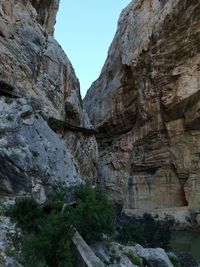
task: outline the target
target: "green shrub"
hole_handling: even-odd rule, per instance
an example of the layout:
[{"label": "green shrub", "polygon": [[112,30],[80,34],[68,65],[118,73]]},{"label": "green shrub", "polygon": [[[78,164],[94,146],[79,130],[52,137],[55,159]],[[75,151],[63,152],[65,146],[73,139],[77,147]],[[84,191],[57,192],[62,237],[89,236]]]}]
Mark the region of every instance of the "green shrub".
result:
[{"label": "green shrub", "polygon": [[132,243],[132,242],[141,244],[142,245],[148,247],[161,247],[165,249],[168,249],[171,236],[171,231],[169,225],[158,221],[155,221],[153,217],[149,214],[144,214],[143,218],[139,223],[138,221],[134,222],[131,221],[120,223],[119,228],[119,241],[123,242],[124,243]]},{"label": "green shrub", "polygon": [[135,243],[144,244],[145,242],[144,228],[143,225],[139,224],[133,224],[128,222],[124,222],[126,223],[123,223],[119,232],[119,240],[124,243],[124,242],[127,243],[133,242]]},{"label": "green shrub", "polygon": [[121,257],[116,255],[111,255],[109,261],[108,265],[109,264],[117,264],[121,261]]},{"label": "green shrub", "polygon": [[154,247],[155,237],[157,234],[158,236],[157,231],[157,225],[155,221],[151,215],[149,214],[144,214],[143,218],[143,222],[145,238],[147,245],[151,246],[149,247]]},{"label": "green shrub", "polygon": [[53,184],[52,186],[52,190],[49,194],[48,197],[48,204],[51,211],[57,212],[61,212],[62,208],[64,204],[64,203],[68,202],[70,197],[69,194],[70,194],[69,190],[62,181],[58,181]]},{"label": "green shrub", "polygon": [[71,244],[71,239],[74,233],[68,218],[61,214],[51,213],[41,225],[41,227],[37,234],[30,234],[26,235],[22,242],[22,251],[23,253],[21,259],[21,263],[24,265],[29,264],[29,266],[34,266],[34,259],[37,258],[40,263],[43,262],[49,267],[73,267],[73,257],[70,246]]},{"label": "green shrub", "polygon": [[169,225],[161,223],[162,222],[157,222],[157,229],[154,242],[153,247],[161,247],[165,249],[168,249],[169,247],[171,236],[171,231]]},{"label": "green shrub", "polygon": [[133,264],[134,265],[138,265],[136,266],[142,267],[143,266],[142,261],[136,254],[135,256],[132,252],[128,252],[130,253],[125,254],[130,260]]},{"label": "green shrub", "polygon": [[174,267],[181,267],[181,265],[179,261],[176,257],[170,256],[169,257],[169,258],[171,262]]},{"label": "green shrub", "polygon": [[31,231],[37,227],[38,221],[39,220],[41,219],[43,215],[42,211],[39,207],[36,201],[32,198],[18,198],[20,199],[16,199],[15,205],[9,208],[6,213],[9,216],[14,220],[21,229],[27,231]]},{"label": "green shrub", "polygon": [[38,206],[36,202],[32,199],[21,199],[15,202],[17,203],[9,210],[8,214],[17,222],[17,225],[21,227],[23,231],[20,242],[13,242],[13,246],[15,247],[18,252],[17,257],[20,263],[25,267],[32,267],[36,266],[47,267],[73,267],[73,257],[70,246],[72,237],[74,233],[69,216],[67,214],[57,213],[53,212],[49,214],[42,214],[42,210]]},{"label": "green shrub", "polygon": [[67,206],[63,213],[61,212],[65,201],[69,198],[69,190],[61,183],[59,183],[54,186],[48,202],[49,208],[48,212],[38,206],[37,202],[33,199],[17,199],[15,205],[8,210],[7,213],[16,223],[22,230],[22,235],[20,238],[19,242],[14,242],[13,245],[16,250],[16,255],[19,262],[25,267],[31,267],[35,266],[44,267],[74,267],[74,259],[71,247],[71,242],[75,227],[83,236],[87,240],[92,241],[101,239],[103,233],[108,233],[112,232],[114,215],[113,207],[112,203],[99,188],[92,188],[88,185],[80,187],[77,192],[77,203],[76,208],[74,208]]},{"label": "green shrub", "polygon": [[[79,231],[83,238],[90,242],[93,241],[101,240],[103,234],[101,233],[110,234],[114,228],[113,222],[114,220],[114,207],[112,202],[103,192],[99,187],[93,188],[87,184],[79,187],[74,193],[76,197],[76,209],[69,206],[65,207],[65,213],[70,215],[71,222],[75,228]],[[49,194],[49,205],[52,211],[57,212],[61,211],[65,202],[70,200],[71,196],[70,195],[69,189],[66,188],[62,182],[58,182],[53,186],[53,190],[51,194]]]},{"label": "green shrub", "polygon": [[168,248],[171,236],[171,233],[169,225],[166,222],[165,224],[161,222],[157,221],[156,222],[150,214],[144,214],[143,218],[144,232],[146,243],[147,246],[150,247],[161,247],[166,249]]},{"label": "green shrub", "polygon": [[[21,263],[23,267],[33,267],[37,266],[42,267],[48,267],[44,258],[45,257],[41,257],[41,255],[38,255],[38,252],[37,247],[39,242],[38,237],[34,234],[30,233],[23,236],[23,238],[21,241],[20,247],[20,251],[17,256],[15,254],[15,258]],[[16,252],[18,250],[19,252],[19,246],[14,248],[16,248]]]},{"label": "green shrub", "polygon": [[92,188],[88,185],[86,185],[81,187],[77,192],[77,203],[76,208],[72,211],[73,224],[87,242],[97,241],[102,239],[102,234],[111,234],[113,230],[114,226],[114,207],[112,201],[108,199],[108,198],[103,192],[100,188]]}]

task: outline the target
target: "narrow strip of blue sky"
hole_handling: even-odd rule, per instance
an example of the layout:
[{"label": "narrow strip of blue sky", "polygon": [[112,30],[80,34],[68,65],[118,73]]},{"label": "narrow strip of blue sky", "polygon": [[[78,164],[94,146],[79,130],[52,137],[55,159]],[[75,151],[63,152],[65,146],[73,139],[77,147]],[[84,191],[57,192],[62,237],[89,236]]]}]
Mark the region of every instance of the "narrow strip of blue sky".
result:
[{"label": "narrow strip of blue sky", "polygon": [[131,0],[60,0],[60,8],[57,17],[57,21],[55,29],[55,36],[56,38],[71,61],[74,67],[81,84],[81,93],[83,97],[93,81],[98,78],[100,72],[106,58],[108,49],[116,31],[119,15],[122,10]]}]

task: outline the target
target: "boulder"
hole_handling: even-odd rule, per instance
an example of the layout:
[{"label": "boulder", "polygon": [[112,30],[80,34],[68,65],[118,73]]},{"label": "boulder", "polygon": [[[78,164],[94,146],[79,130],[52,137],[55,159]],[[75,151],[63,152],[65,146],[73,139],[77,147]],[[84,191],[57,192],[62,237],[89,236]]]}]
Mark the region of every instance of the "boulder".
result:
[{"label": "boulder", "polygon": [[141,258],[142,258],[145,263],[150,267],[173,267],[173,266],[168,257],[164,249],[160,248],[144,248],[140,245],[136,245],[134,248],[135,253]]}]

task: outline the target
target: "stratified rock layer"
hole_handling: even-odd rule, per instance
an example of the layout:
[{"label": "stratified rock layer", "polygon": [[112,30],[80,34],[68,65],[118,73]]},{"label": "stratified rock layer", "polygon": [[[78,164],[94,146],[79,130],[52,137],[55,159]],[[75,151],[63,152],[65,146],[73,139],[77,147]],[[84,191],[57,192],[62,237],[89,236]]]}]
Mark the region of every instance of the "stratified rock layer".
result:
[{"label": "stratified rock layer", "polygon": [[101,172],[102,180],[109,191],[120,201],[124,204],[125,208],[133,211],[151,211],[158,209],[188,206],[197,210],[200,206],[200,173],[199,169],[200,163],[200,115],[199,111],[200,103],[199,77],[200,73],[200,2],[196,0],[167,0],[163,1],[155,0],[139,0],[131,2],[123,11],[120,18],[117,32],[109,50],[107,59],[98,80],[93,83],[86,96],[84,104],[92,123],[98,128],[99,133],[97,137],[99,146]]},{"label": "stratified rock layer", "polygon": [[23,0],[0,0],[0,120],[0,193],[9,193],[38,192],[39,197],[44,197],[45,186],[56,180],[64,181],[67,185],[72,186],[79,184],[81,180],[95,180],[95,169],[97,149],[95,137],[87,135],[82,132],[74,132],[69,129],[63,129],[54,133],[47,124],[48,118],[53,117],[83,128],[91,128],[87,114],[83,111],[78,79],[70,62],[57,42],[52,35],[58,8],[59,0],[33,0],[29,1]]}]

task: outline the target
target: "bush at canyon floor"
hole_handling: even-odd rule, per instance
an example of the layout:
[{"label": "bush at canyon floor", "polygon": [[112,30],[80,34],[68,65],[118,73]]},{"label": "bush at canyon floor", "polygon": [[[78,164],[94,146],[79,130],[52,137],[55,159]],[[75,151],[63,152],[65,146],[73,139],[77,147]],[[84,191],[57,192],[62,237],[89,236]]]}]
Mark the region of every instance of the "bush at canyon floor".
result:
[{"label": "bush at canyon floor", "polygon": [[[71,241],[76,229],[89,244],[94,243],[98,241],[102,241],[103,234],[109,238],[128,244],[138,243],[148,247],[160,247],[167,248],[169,243],[170,235],[169,226],[156,221],[150,215],[146,214],[139,221],[129,220],[115,225],[116,219],[115,211],[113,202],[109,199],[99,187],[93,188],[87,184],[76,189],[73,193],[61,184],[57,184],[53,186],[52,193],[48,195],[48,199],[43,205],[39,205],[33,198],[25,198],[17,199],[14,206],[8,209],[7,213],[16,224],[22,234],[19,234],[18,230],[12,239],[15,250],[14,257],[25,267],[32,267],[36,266],[47,267],[66,267],[74,266],[74,258]],[[73,198],[77,200],[70,203],[74,205],[68,204]]]},{"label": "bush at canyon floor", "polygon": [[72,207],[64,204],[64,201],[67,196],[68,190],[63,187],[55,187],[53,193],[49,195],[48,207],[41,208],[34,199],[18,199],[13,207],[11,207],[6,213],[16,222],[17,226],[21,229],[22,235],[17,232],[12,238],[12,242],[15,249],[14,255],[21,264],[25,267],[33,267],[37,266],[46,267],[69,267],[74,266],[73,262],[73,253],[71,247],[71,240],[76,228],[80,232],[83,237],[89,242],[102,240],[102,233],[111,234],[114,217],[114,210],[112,202],[109,200],[99,188],[92,188],[87,185],[79,188],[76,193],[76,207]]},{"label": "bush at canyon floor", "polygon": [[134,243],[132,242],[138,243],[144,246],[145,247],[149,247],[153,248],[160,247],[166,249],[170,248],[169,247],[169,243],[171,238],[171,227],[170,222],[166,221],[166,222],[157,221],[149,214],[144,214],[144,216],[143,217],[139,219],[135,218],[131,218],[124,220],[126,221],[119,222],[118,227],[118,240],[123,243],[127,244],[128,243]]}]

